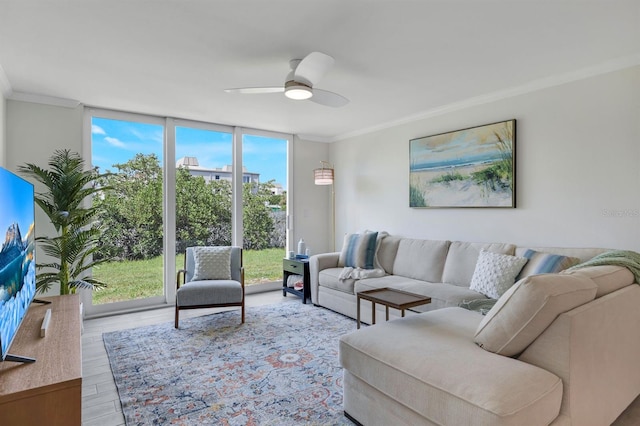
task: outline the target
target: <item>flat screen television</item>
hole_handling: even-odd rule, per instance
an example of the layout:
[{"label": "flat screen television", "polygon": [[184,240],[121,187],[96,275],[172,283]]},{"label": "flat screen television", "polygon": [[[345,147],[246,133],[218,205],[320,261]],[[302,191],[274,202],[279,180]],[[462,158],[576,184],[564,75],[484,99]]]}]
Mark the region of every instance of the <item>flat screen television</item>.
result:
[{"label": "flat screen television", "polygon": [[34,188],[32,184],[0,166],[0,344],[2,361],[31,362],[36,361],[31,358],[16,356],[8,354],[11,345],[35,295],[36,291],[35,232],[35,215]]}]

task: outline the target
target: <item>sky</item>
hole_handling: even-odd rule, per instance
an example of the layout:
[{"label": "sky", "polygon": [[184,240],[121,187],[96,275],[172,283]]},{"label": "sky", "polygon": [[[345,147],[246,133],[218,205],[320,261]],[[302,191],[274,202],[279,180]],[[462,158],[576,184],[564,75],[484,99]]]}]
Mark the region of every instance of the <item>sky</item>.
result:
[{"label": "sky", "polygon": [[[162,125],[141,123],[93,117],[92,122],[92,164],[99,167],[102,172],[109,170],[116,171],[112,164],[124,163],[139,153],[148,154],[155,153],[162,162],[163,158],[163,138],[164,130]],[[232,163],[232,134],[177,126],[176,131],[176,161],[184,156],[197,157],[200,166],[207,168],[221,168]],[[274,180],[286,189],[287,143],[283,140],[250,135],[245,135],[243,139],[243,165],[247,171],[259,173],[261,182]]]}]

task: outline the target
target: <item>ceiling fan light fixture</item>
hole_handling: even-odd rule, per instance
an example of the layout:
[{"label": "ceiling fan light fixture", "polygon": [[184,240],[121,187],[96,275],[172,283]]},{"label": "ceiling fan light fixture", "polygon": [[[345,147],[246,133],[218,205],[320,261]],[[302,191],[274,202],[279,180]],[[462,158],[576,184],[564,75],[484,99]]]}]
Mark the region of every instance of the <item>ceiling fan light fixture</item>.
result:
[{"label": "ceiling fan light fixture", "polygon": [[285,89],[284,94],[289,98],[295,100],[303,100],[311,98],[314,95],[310,87],[304,84],[294,81],[289,81],[285,83]]}]

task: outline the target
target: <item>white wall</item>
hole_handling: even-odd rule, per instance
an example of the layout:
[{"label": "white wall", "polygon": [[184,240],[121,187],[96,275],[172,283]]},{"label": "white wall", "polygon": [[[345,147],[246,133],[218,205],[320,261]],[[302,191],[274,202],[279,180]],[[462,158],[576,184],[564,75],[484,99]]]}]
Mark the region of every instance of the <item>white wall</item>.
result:
[{"label": "white wall", "polygon": [[45,166],[54,150],[66,148],[82,154],[82,137],[83,107],[70,108],[18,101],[8,100],[7,107],[6,161],[8,167],[12,169],[27,162]]},{"label": "white wall", "polygon": [[[640,67],[634,67],[456,111],[337,142],[331,145],[331,157],[336,167],[337,236],[364,229],[383,230],[396,234],[421,238],[478,241],[511,242],[524,245],[622,248],[640,251]],[[505,120],[517,118],[516,167],[517,209],[409,209],[409,139]]]},{"label": "white wall", "polygon": [[314,253],[332,251],[331,228],[331,190],[329,186],[315,186],[314,181],[313,170],[321,166],[320,161],[329,159],[329,144],[302,140],[296,137],[294,141],[294,161],[293,180],[294,201],[293,216],[295,233],[294,238],[295,246],[292,250],[297,250],[297,243],[300,238],[304,238],[306,245]]},{"label": "white wall", "polygon": [[[82,153],[82,127],[83,107],[71,108],[8,100],[6,110],[6,168],[17,173],[17,168],[27,163],[32,163],[47,168],[49,158],[56,149],[63,149],[67,148],[75,152]],[[36,207],[36,236],[49,235],[55,235],[55,231],[48,218],[40,209]],[[43,254],[39,250],[36,255],[39,263],[47,262]],[[54,295],[59,294],[59,288],[53,288],[45,295]],[[36,191],[44,190],[36,184]]]}]

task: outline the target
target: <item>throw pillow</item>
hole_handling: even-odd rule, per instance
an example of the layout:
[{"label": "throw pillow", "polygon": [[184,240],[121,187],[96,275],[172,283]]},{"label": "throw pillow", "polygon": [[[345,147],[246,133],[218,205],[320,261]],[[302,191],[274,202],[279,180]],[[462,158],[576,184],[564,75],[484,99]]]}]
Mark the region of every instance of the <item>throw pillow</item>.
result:
[{"label": "throw pillow", "polygon": [[505,356],[513,356],[519,354],[530,344],[561,314],[589,302],[595,298],[597,286],[590,278],[561,274],[545,274],[527,277],[514,285],[498,300],[496,304],[481,321],[475,334],[475,342],[485,350]]},{"label": "throw pillow", "polygon": [[191,281],[208,280],[231,280],[231,247],[194,247],[193,250],[195,265],[194,275]]},{"label": "throw pillow", "polygon": [[519,257],[484,251],[481,251],[471,280],[470,289],[481,293],[490,298],[498,299],[514,284],[516,277],[527,261],[527,259]]},{"label": "throw pillow", "polygon": [[581,262],[579,258],[571,257],[536,251],[529,248],[523,255],[523,257],[529,259],[527,263],[521,271],[517,279],[519,280],[528,276],[533,275],[549,273],[558,273],[572,266],[576,265]]},{"label": "throw pillow", "polygon": [[377,245],[378,232],[368,232],[361,234],[349,234],[345,235],[343,246],[339,258],[339,266],[344,267],[348,267],[368,269],[374,269],[374,264]]}]

